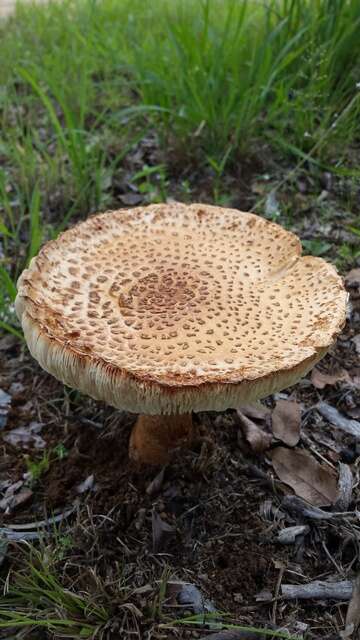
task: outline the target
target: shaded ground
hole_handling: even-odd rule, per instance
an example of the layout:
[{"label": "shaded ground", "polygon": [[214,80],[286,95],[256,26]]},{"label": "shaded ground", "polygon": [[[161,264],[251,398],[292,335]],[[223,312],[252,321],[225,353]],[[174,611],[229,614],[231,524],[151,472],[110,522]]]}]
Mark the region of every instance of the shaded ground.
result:
[{"label": "shaded ground", "polygon": [[[320,365],[319,371],[335,374],[331,384],[320,390],[308,378],[292,389],[266,401],[270,411],[279,397],[295,400],[302,405],[301,447],[324,465],[337,469],[339,460],[348,464],[354,483],[347,512],[340,520],[319,522],[292,512],[281,500],[293,491],[277,480],[267,451],[264,455],[252,452],[235,413],[197,415],[200,436],[189,451],[177,453],[172,464],[163,470],[137,469],[127,458],[128,435],[135,417],[103,406],[73,392],[64,393],[61,385],[41,371],[12,337],[6,337],[0,342],[1,354],[0,387],[11,395],[11,406],[3,434],[4,438],[21,426],[27,427],[35,421],[43,425],[37,432],[45,441],[49,459],[37,480],[29,478],[32,463],[44,459],[43,449],[20,442],[15,446],[3,441],[0,480],[3,498],[1,504],[3,526],[31,523],[74,506],[74,511],[60,527],[56,548],[60,554],[56,570],[64,585],[74,587],[109,604],[110,625],[106,637],[117,638],[119,624],[124,625],[123,609],[117,603],[120,593],[118,581],[120,564],[131,585],[129,599],[142,614],[130,626],[136,637],[199,637],[201,632],[173,631],[173,636],[159,631],[161,625],[184,614],[166,587],[161,614],[148,613],[163,581],[185,580],[198,586],[219,610],[229,612],[238,623],[262,626],[271,623],[297,634],[307,631],[306,637],[337,637],[344,624],[346,605],[329,600],[291,601],[281,598],[281,583],[303,584],[316,578],[335,581],[354,577],[359,567],[357,507],[358,441],[324,420],[315,407],[321,399],[340,410],[345,418],[360,418],[360,367],[353,337],[360,334],[360,284],[351,287],[352,310],[346,327],[337,344]],[[278,537],[280,530],[296,524],[310,525],[305,533],[288,545],[280,544]],[[271,422],[269,417],[252,420],[265,432],[271,431]],[[16,482],[20,484],[6,504],[8,485]],[[339,365],[349,373],[347,379],[339,382]],[[273,438],[271,448],[282,444]],[[4,575],[9,567],[9,560],[3,566]],[[329,509],[340,511],[337,503]]]}]

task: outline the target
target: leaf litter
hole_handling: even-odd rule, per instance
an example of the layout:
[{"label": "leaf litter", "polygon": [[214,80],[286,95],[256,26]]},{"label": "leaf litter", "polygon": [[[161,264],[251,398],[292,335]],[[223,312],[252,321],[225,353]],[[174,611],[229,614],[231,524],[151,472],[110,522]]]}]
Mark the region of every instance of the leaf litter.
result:
[{"label": "leaf litter", "polygon": [[314,506],[327,506],[335,503],[338,496],[337,480],[335,476],[328,466],[319,464],[307,451],[300,449],[288,449],[284,447],[278,447],[271,454],[271,460],[275,471],[281,480],[292,488],[296,494]]}]

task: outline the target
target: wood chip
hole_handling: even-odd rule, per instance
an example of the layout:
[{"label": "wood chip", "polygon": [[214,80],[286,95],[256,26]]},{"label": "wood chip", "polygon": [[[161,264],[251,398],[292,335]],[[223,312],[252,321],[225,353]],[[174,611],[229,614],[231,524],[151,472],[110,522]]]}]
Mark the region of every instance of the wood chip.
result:
[{"label": "wood chip", "polygon": [[238,410],[236,413],[237,414],[238,424],[240,425],[241,429],[246,441],[254,453],[260,454],[267,450],[271,446],[272,438],[271,434],[267,433],[262,429],[254,422],[244,415]]},{"label": "wood chip", "polygon": [[295,446],[299,441],[300,437],[301,415],[301,407],[297,402],[279,399],[276,403],[275,409],[272,414],[272,428],[274,436],[279,440],[290,446]]},{"label": "wood chip", "polygon": [[283,482],[291,487],[297,495],[305,500],[313,506],[327,506],[333,504],[336,500],[338,496],[337,481],[335,476],[328,466],[319,464],[311,454],[301,449],[288,449],[283,447],[279,447],[272,452],[271,457],[272,463],[278,476]]},{"label": "wood chip", "polygon": [[318,580],[302,585],[283,584],[281,588],[282,596],[287,599],[318,599],[347,600],[351,599],[353,588],[353,584],[350,580],[346,580],[337,582],[328,582]]},{"label": "wood chip", "polygon": [[344,416],[335,408],[325,402],[321,402],[316,405],[316,408],[319,412],[330,424],[351,435],[360,440],[360,422],[356,420],[349,419]]}]

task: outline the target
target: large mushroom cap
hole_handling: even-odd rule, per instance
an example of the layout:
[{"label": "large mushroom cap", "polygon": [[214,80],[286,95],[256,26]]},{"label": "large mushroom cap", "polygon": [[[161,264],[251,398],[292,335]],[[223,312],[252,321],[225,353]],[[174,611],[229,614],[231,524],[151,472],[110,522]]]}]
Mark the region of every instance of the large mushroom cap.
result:
[{"label": "large mushroom cap", "polygon": [[16,306],[30,351],[43,368],[68,385],[119,408],[151,414],[226,409],[259,398],[294,383],[322,357],[343,325],[345,316],[346,294],[337,271],[322,259],[301,255],[301,245],[297,237],[279,226],[253,214],[201,204],[187,205],[176,203],[110,212],[90,218],[44,246],[19,279]]}]

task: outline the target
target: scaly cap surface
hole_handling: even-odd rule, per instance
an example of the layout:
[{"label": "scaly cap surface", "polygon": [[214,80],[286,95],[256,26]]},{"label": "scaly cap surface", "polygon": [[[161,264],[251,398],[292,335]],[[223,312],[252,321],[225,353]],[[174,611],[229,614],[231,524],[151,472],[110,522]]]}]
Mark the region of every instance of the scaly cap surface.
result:
[{"label": "scaly cap surface", "polygon": [[298,237],[279,226],[253,214],[207,205],[173,203],[110,212],[89,218],[45,245],[19,279],[16,306],[30,351],[43,368],[65,383],[109,404],[132,411],[151,414],[224,409],[257,399],[295,383],[324,355],[343,325],[345,317],[346,295],[341,279],[334,268],[321,258],[302,256]]}]

